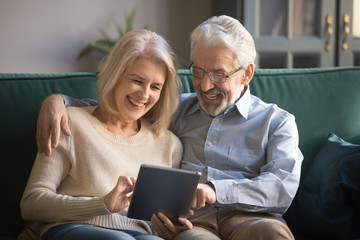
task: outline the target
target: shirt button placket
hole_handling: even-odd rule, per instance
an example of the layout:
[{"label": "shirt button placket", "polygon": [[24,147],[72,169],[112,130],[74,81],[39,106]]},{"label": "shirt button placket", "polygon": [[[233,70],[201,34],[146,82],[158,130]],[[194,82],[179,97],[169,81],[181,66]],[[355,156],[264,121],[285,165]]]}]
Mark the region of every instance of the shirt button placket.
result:
[{"label": "shirt button placket", "polygon": [[207,139],[206,140],[205,153],[206,164],[208,164],[210,166],[214,167],[216,166],[215,161],[216,158],[215,153],[216,155],[215,151],[216,143],[218,139],[219,130],[220,126],[219,125],[220,120],[218,117],[213,119],[208,131]]}]

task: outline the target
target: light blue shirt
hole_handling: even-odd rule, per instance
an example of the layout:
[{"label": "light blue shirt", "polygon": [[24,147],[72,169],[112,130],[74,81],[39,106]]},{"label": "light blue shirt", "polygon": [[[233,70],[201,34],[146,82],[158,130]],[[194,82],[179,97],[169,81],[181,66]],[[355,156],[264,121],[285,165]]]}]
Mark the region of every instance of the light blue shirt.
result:
[{"label": "light blue shirt", "polygon": [[303,157],[298,147],[298,132],[294,116],[283,110],[274,104],[268,104],[250,94],[249,86],[243,96],[223,114],[213,117],[206,114],[200,109],[196,94],[187,94],[187,98],[181,104],[170,127],[173,132],[180,138],[184,148],[184,153],[182,161],[182,168],[202,172],[201,183],[210,182],[215,188],[217,199],[216,206],[227,207],[234,207],[240,210],[283,214],[291,204],[299,185],[301,165]]}]

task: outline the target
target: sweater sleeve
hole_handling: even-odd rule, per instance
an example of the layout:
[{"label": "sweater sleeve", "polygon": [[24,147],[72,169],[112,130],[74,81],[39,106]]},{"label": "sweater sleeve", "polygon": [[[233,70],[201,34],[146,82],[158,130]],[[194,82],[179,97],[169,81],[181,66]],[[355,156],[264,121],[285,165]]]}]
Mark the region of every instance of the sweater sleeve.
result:
[{"label": "sweater sleeve", "polygon": [[183,154],[183,146],[181,142],[178,137],[171,133],[173,136],[174,141],[173,139],[174,145],[173,143],[172,161],[172,167],[175,168],[180,168],[182,156]]},{"label": "sweater sleeve", "polygon": [[71,166],[71,157],[68,150],[71,137],[66,137],[62,136],[60,140],[59,145],[53,152],[52,156],[47,156],[42,153],[38,153],[36,158],[26,187],[20,204],[22,217],[27,221],[52,222],[86,219],[96,216],[110,214],[106,208],[102,197],[76,197],[59,194],[57,191],[61,183],[69,173]]}]

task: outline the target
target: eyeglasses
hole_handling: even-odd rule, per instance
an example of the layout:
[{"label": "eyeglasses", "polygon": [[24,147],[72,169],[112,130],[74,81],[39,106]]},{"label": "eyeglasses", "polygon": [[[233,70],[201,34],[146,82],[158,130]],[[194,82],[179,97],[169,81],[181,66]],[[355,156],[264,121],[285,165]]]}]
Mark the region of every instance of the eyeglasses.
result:
[{"label": "eyeglasses", "polygon": [[193,62],[190,66],[190,72],[192,73],[193,77],[200,79],[204,79],[203,78],[206,72],[207,73],[211,81],[215,83],[222,83],[224,82],[231,76],[242,69],[244,68],[242,67],[241,67],[238,68],[234,71],[228,74],[223,73],[219,72],[209,72],[204,70],[204,69],[196,67],[193,67]]}]

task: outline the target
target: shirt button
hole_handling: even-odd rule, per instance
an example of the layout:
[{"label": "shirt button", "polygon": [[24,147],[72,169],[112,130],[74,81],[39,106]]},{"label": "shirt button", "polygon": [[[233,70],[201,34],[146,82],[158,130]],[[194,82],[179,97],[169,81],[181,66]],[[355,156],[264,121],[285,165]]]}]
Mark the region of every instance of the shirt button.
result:
[{"label": "shirt button", "polygon": [[254,151],[250,151],[250,154],[253,155],[256,153]]},{"label": "shirt button", "polygon": [[212,146],[212,143],[208,143],[208,146]]}]

